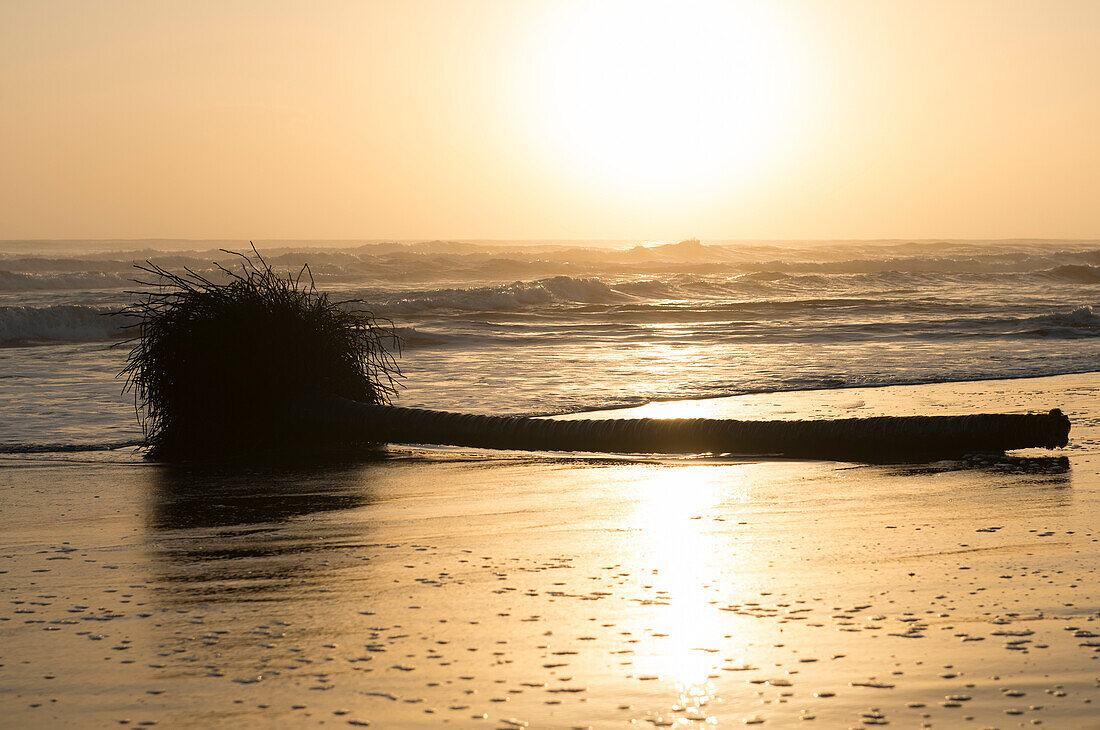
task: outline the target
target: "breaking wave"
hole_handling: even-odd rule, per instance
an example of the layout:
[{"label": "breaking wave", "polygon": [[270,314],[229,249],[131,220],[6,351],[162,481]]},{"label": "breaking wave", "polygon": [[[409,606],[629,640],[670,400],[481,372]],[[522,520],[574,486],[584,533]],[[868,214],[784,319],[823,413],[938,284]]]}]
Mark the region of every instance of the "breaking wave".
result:
[{"label": "breaking wave", "polygon": [[[1100,282],[1100,248],[1090,242],[917,242],[905,243],[841,242],[833,244],[767,244],[729,243],[651,246],[541,245],[519,242],[509,245],[428,242],[372,244],[334,249],[294,247],[269,251],[266,258],[275,268],[297,271],[308,262],[318,284],[351,286],[371,282],[401,283],[504,282],[515,279],[552,281],[562,277],[580,282],[590,278],[690,275],[728,278],[740,286],[826,286],[847,281],[903,286],[926,282],[937,277],[985,280],[1014,276],[1037,282],[1055,280],[1088,284]],[[137,273],[133,265],[148,258],[172,270],[188,269],[218,277],[213,261],[235,268],[240,261],[222,251],[138,251],[64,256],[0,256],[0,292],[128,288]]]},{"label": "breaking wave", "polygon": [[[393,322],[406,350],[400,363],[407,376],[402,404],[488,413],[547,413],[635,404],[654,399],[711,397],[756,392],[1039,376],[1100,370],[1100,243],[1060,242],[775,243],[632,247],[434,242],[263,251],[277,270],[298,272],[307,260],[317,285],[337,301],[360,298],[376,314]],[[136,425],[118,431],[118,423],[132,423],[133,402],[120,396],[116,374],[126,352],[110,346],[128,335],[133,318],[113,314],[125,305],[135,260],[150,259],[174,272],[189,268],[213,279],[212,259],[235,268],[241,262],[218,252],[190,249],[89,252],[89,245],[75,246],[67,259],[56,246],[26,246],[14,253],[0,241],[0,346],[7,364],[0,371],[0,453],[26,454],[112,448],[100,441],[139,436]],[[111,450],[79,459],[116,458]]]},{"label": "breaking wave", "polygon": [[1042,337],[1071,339],[1089,337],[1100,337],[1100,317],[1091,306],[1085,305],[1064,313],[1055,312],[1050,314],[1029,318],[1024,322],[1034,328],[1023,331],[1023,334]]},{"label": "breaking wave", "polygon": [[1064,265],[1041,272],[1054,278],[1079,283],[1093,283],[1100,284],[1100,266],[1086,265]]},{"label": "breaking wave", "polygon": [[[1026,338],[1071,339],[1100,337],[1100,316],[1091,305],[1027,316],[981,315],[966,303],[951,303],[932,299],[808,298],[742,301],[698,301],[669,303],[668,284],[646,281],[642,287],[612,287],[595,279],[560,278],[495,287],[441,290],[387,300],[374,312],[397,323],[396,333],[406,348],[478,345],[512,346],[557,342],[623,343],[630,342],[694,343],[759,342],[845,342],[908,339],[941,340],[955,338]],[[136,316],[118,313],[118,307],[63,304],[43,307],[20,306],[0,307],[0,347],[118,340],[127,335],[127,327],[137,322]],[[502,319],[485,319],[488,312]]]},{"label": "breaking wave", "polygon": [[531,282],[515,282],[507,285],[433,290],[391,298],[380,303],[375,312],[388,316],[416,314],[438,310],[460,310],[469,312],[514,310],[546,304],[579,303],[602,304],[627,301],[630,297],[595,278],[575,278],[564,275]]},{"label": "breaking wave", "polygon": [[132,317],[117,314],[114,308],[77,305],[57,305],[44,307],[17,306],[11,307],[0,307],[0,346],[9,346],[62,342],[83,342],[116,339],[125,336],[125,326],[135,321]]}]

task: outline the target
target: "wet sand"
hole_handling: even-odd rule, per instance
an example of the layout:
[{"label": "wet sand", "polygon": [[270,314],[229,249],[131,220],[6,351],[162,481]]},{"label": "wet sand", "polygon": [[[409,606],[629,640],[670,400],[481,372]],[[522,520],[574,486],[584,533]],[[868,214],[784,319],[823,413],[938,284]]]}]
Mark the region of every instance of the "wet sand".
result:
[{"label": "wet sand", "polygon": [[631,414],[784,417],[1045,410],[1058,405],[1074,420],[1070,449],[921,465],[873,466],[840,463],[709,458],[647,459],[506,454],[465,450],[394,448],[381,460],[293,469],[201,469],[147,464],[128,454],[13,457],[0,461],[0,727],[358,727],[555,727],[682,726],[849,727],[1100,727],[1100,378],[1094,374],[1040,379],[782,394],[645,406]]}]

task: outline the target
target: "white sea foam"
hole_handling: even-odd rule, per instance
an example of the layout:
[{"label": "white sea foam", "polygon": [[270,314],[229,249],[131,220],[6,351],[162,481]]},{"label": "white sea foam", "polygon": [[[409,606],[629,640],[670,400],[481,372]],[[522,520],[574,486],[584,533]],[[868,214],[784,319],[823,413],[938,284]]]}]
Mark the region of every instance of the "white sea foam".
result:
[{"label": "white sea foam", "polygon": [[518,309],[556,303],[606,303],[627,301],[630,297],[595,278],[576,278],[565,276],[551,278],[529,282],[517,281],[507,285],[432,290],[391,298],[380,303],[376,311],[391,316],[441,310],[485,311]]},{"label": "white sea foam", "polygon": [[0,291],[28,291],[90,289],[111,289],[125,287],[132,284],[128,277],[110,272],[86,271],[66,273],[31,273],[0,270]]}]

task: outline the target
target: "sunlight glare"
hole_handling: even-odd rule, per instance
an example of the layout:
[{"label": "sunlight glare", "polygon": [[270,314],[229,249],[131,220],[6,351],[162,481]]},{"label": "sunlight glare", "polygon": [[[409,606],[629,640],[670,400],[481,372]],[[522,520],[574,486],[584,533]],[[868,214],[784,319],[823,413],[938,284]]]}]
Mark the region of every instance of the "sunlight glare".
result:
[{"label": "sunlight glare", "polygon": [[669,604],[658,613],[654,629],[667,637],[652,644],[655,653],[638,657],[636,663],[641,671],[659,675],[675,684],[682,704],[704,703],[713,690],[708,678],[717,668],[721,658],[708,650],[721,644],[722,632],[716,607],[714,588],[720,577],[712,572],[715,552],[714,535],[706,523],[709,516],[723,499],[723,483],[712,478],[717,472],[707,467],[665,467],[658,470],[652,479],[638,485],[639,501],[633,519],[645,540],[639,547],[639,563],[656,568],[653,580],[667,598]]},{"label": "sunlight glare", "polygon": [[797,124],[800,87],[798,54],[792,33],[779,22],[779,15],[766,4],[697,1],[687,2],[616,2],[585,5],[576,13],[560,14],[545,32],[541,57],[537,59],[537,101],[541,132],[555,159],[601,184],[638,193],[694,195],[720,183],[745,183],[784,156],[782,148]]}]

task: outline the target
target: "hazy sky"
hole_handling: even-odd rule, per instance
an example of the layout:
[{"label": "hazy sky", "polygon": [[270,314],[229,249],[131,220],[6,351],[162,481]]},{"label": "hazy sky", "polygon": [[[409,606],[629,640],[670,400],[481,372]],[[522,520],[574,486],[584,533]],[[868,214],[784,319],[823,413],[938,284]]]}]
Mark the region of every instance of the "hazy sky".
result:
[{"label": "hazy sky", "polygon": [[1095,0],[728,2],[463,1],[323,2],[1,0],[0,10],[0,238],[190,237],[195,238],[700,238],[1100,237],[1100,3]]}]

